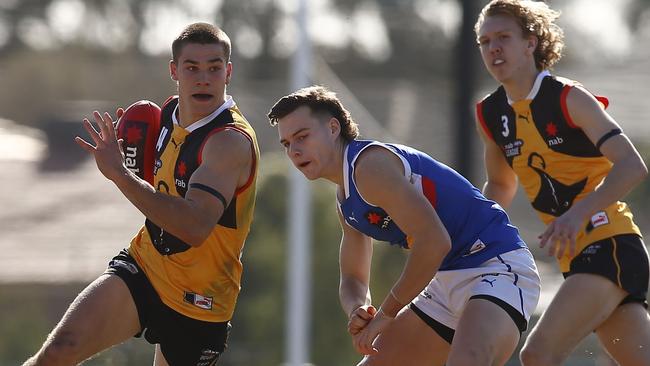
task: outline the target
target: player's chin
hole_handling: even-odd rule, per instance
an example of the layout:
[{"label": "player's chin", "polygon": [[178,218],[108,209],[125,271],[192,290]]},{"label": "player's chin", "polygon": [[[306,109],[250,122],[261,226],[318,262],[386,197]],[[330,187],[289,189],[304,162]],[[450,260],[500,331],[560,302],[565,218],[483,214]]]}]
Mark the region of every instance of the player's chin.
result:
[{"label": "player's chin", "polygon": [[299,169],[301,172],[305,177],[307,179],[311,181],[316,180],[321,177],[319,175],[307,170]]}]

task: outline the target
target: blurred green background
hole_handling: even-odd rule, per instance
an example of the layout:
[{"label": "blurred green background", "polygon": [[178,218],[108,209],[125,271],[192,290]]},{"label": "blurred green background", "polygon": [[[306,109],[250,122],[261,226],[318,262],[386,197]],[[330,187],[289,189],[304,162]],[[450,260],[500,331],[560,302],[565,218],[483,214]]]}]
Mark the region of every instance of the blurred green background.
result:
[{"label": "blurred green background", "polygon": [[[245,269],[229,347],[220,365],[282,365],[286,360],[287,173],[290,168],[282,155],[276,132],[264,118],[269,106],[289,91],[290,57],[296,46],[295,1],[271,0],[105,0],[0,0],[0,197],[0,365],[17,365],[37,350],[77,293],[104,270],[107,261],[130,241],[144,219],[99,172],[71,138],[81,132],[80,121],[95,109],[112,111],[142,98],[161,103],[176,90],[168,75],[169,45],[183,26],[194,21],[210,21],[221,26],[233,40],[234,77],[229,91],[258,133],[262,156],[255,221],[243,255]],[[481,65],[479,53],[468,34],[484,1],[426,0],[309,0],[309,28],[314,54],[313,81],[336,89],[366,136],[412,145],[459,170],[479,187],[484,180],[481,143],[473,126],[472,103],[496,87]],[[650,155],[650,128],[647,123],[647,97],[650,74],[650,0],[569,0],[548,2],[564,12],[559,23],[566,31],[567,53],[554,72],[580,81],[592,92],[610,97],[610,112],[635,143],[647,162]],[[324,182],[311,183],[313,202],[313,236],[311,266],[310,362],[316,365],[354,365],[358,360],[345,330],[346,319],[338,304],[338,247],[340,232],[335,212],[333,188]],[[543,229],[520,191],[508,212],[535,253],[545,289],[537,311],[542,311],[561,280],[555,263],[537,248],[536,237]],[[406,253],[378,242],[373,263],[372,294],[379,302],[399,275]],[[91,359],[86,365],[140,365],[152,363],[153,347],[140,339],[126,342]],[[566,365],[612,365],[591,336],[576,348]],[[627,197],[642,231],[650,229],[650,183],[645,182]],[[508,365],[519,365],[515,357]]]}]

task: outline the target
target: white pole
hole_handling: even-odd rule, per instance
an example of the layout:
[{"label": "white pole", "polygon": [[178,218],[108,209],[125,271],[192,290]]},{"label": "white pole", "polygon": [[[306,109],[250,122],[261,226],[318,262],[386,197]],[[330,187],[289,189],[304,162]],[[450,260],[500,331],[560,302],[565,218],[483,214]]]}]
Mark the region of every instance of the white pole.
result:
[{"label": "white pole", "polygon": [[[310,191],[307,180],[297,169],[291,167],[290,181],[289,206],[289,249],[288,272],[287,333],[286,354],[288,358],[287,366],[303,366],[309,362],[311,292],[310,294],[311,274],[311,206]],[[307,27],[307,0],[299,0],[299,6],[296,18],[299,31],[299,44],[292,58],[291,73],[291,84],[292,92],[309,84],[311,80],[311,47]]]}]

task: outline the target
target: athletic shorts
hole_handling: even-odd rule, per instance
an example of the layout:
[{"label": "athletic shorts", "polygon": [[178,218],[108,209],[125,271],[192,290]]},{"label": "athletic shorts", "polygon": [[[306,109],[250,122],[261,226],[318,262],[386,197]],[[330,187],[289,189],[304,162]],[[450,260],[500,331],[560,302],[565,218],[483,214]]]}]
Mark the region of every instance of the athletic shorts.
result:
[{"label": "athletic shorts", "polygon": [[570,263],[570,271],[563,273],[565,278],[577,273],[586,273],[600,275],[610,280],[629,294],[622,302],[621,305],[626,303],[639,302],[647,308],[647,297],[650,268],[647,251],[641,237],[635,234],[621,234],[595,242],[585,247]]},{"label": "athletic shorts", "polygon": [[490,301],[504,309],[512,319],[521,333],[527,329],[528,321],[538,302],[540,293],[540,280],[532,254],[527,248],[521,248],[499,255],[483,263],[479,267],[457,270],[439,271],[419,296],[414,299],[410,306],[413,311],[446,341],[451,344],[458,323],[469,300],[474,299],[482,299]]},{"label": "athletic shorts", "polygon": [[215,365],[226,347],[228,335],[231,327],[229,322],[208,322],[190,318],[175,311],[163,303],[148,279],[135,260],[125,248],[111,260],[105,273],[118,276],[126,283],[135,302],[142,330],[135,337],[142,337],[152,344],[160,344],[160,349],[170,366],[210,366]]}]

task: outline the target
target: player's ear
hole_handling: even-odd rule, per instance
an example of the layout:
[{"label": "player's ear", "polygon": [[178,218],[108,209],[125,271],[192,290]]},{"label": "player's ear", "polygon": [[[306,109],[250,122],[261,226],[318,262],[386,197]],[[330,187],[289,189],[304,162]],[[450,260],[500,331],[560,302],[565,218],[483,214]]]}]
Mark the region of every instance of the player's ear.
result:
[{"label": "player's ear", "polygon": [[531,55],[534,54],[535,51],[537,47],[539,41],[536,35],[530,35],[528,38],[527,46],[527,50]]},{"label": "player's ear", "polygon": [[333,117],[331,117],[328,122],[328,127],[330,131],[331,134],[337,137],[340,135],[341,131],[341,124],[337,118]]},{"label": "player's ear", "polygon": [[170,60],[169,64],[170,74],[171,79],[175,81],[178,81],[177,70],[177,66],[174,60]]},{"label": "player's ear", "polygon": [[229,85],[231,79],[233,67],[231,62],[228,62],[226,68],[226,80],[225,84],[228,85]]}]

